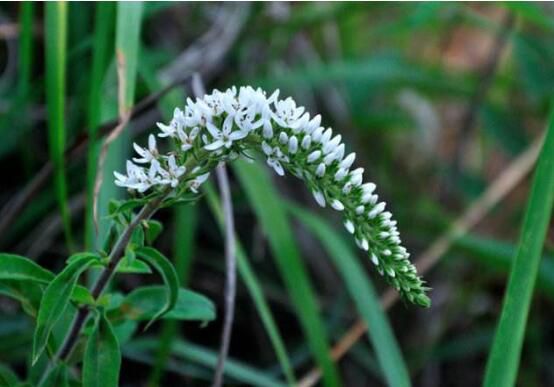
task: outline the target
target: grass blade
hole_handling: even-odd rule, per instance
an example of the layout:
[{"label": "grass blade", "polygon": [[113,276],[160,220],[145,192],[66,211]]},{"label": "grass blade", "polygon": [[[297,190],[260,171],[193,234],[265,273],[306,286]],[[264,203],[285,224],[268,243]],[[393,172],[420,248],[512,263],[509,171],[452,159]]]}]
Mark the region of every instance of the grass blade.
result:
[{"label": "grass blade", "polygon": [[50,2],[45,5],[46,25],[45,57],[46,67],[46,93],[48,112],[48,124],[50,155],[54,169],[54,179],[58,203],[61,213],[67,246],[72,250],[72,241],[70,217],[68,208],[67,181],[66,182],[64,155],[66,143],[66,131],[64,118],[65,108],[66,70],[67,10],[67,4],[63,2]]},{"label": "grass blade", "polygon": [[87,123],[89,138],[89,146],[87,158],[87,198],[85,222],[85,249],[92,249],[94,246],[94,225],[92,217],[93,213],[92,205],[93,203],[94,182],[98,160],[98,152],[100,148],[100,142],[97,137],[98,127],[101,121],[102,105],[102,88],[108,67],[113,57],[113,39],[115,12],[115,4],[110,2],[100,2],[96,4],[95,23],[91,74],[88,104],[88,112]]},{"label": "grass blade", "polygon": [[336,367],[329,355],[328,339],[323,322],[317,309],[314,291],[302,261],[290,227],[286,212],[280,201],[279,197],[266,171],[256,164],[243,162],[234,162],[234,169],[242,185],[267,236],[272,254],[274,259],[293,302],[303,329],[313,354],[322,370],[324,386],[339,386],[339,379]]},{"label": "grass blade", "polygon": [[[237,238],[236,244],[237,250],[237,266],[241,279],[243,280],[260,316],[265,329],[269,337],[276,355],[289,385],[295,385],[296,382],[290,360],[285,345],[264,295],[260,282],[257,278],[247,258],[243,248]],[[223,213],[218,196],[212,184],[208,182],[204,185],[204,189],[209,206],[218,223],[219,227],[223,232]]]},{"label": "grass blade", "polygon": [[[285,387],[283,383],[268,376],[263,372],[252,367],[232,359],[229,359],[225,364],[224,371],[225,375],[238,381],[244,385],[263,387]],[[176,340],[172,346],[172,354],[179,358],[195,363],[200,364],[211,369],[215,369],[217,361],[217,353],[210,350],[191,343],[180,340]],[[158,345],[156,339],[145,338],[135,340],[124,347],[124,355],[131,357],[135,354],[146,351],[151,351],[156,349]]]},{"label": "grass blade", "polygon": [[545,237],[552,210],[554,195],[554,111],[550,117],[550,122],[534,176],[517,252],[512,267],[504,300],[502,312],[486,367],[484,386],[488,387],[497,386],[511,386],[515,384],[528,314],[538,270]]},{"label": "grass blade", "polygon": [[359,312],[368,327],[369,337],[382,369],[387,385],[392,386],[411,386],[409,374],[397,342],[383,310],[378,296],[370,281],[365,274],[364,267],[359,263],[355,254],[339,233],[314,214],[296,206],[289,206],[291,213],[297,217],[312,233],[318,237],[326,249],[330,257],[338,269]]}]

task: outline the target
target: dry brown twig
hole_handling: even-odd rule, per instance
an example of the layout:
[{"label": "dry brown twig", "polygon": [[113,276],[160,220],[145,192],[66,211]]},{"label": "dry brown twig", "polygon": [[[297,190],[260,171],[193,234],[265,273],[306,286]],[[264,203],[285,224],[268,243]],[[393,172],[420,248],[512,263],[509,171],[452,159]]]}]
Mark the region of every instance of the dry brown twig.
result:
[{"label": "dry brown twig", "polygon": [[[537,140],[512,162],[508,166],[489,186],[485,192],[453,223],[452,227],[441,235],[414,261],[419,273],[424,274],[434,267],[440,259],[448,250],[453,242],[465,234],[482,220],[493,207],[506,197],[531,170],[539,154],[544,138],[543,134]],[[334,361],[339,361],[365,333],[367,328],[363,320],[358,319],[349,329],[345,335],[335,344],[331,351],[331,356]],[[321,372],[319,368],[313,368],[300,379],[298,387],[310,387],[315,385],[321,377]],[[383,294],[381,301],[382,306],[386,310],[393,306],[398,299],[398,293],[390,289]]]}]

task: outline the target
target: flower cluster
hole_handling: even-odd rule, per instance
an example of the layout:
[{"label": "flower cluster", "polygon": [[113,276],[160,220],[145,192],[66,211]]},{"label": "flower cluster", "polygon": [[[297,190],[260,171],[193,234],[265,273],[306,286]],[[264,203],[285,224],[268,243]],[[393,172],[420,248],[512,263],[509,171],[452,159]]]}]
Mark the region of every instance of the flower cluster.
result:
[{"label": "flower cluster", "polygon": [[287,171],[304,180],[312,192],[315,200],[322,207],[330,206],[344,215],[346,229],[353,235],[358,246],[367,253],[380,274],[408,300],[419,305],[428,306],[430,302],[425,293],[428,289],[417,275],[415,266],[408,260],[409,254],[401,243],[396,221],[392,219],[392,214],[385,210],[386,205],[375,192],[375,184],[363,181],[364,168],[352,168],[356,157],[354,153],[347,154],[340,134],[334,135],[332,128],[322,128],[320,115],[312,117],[290,97],[280,101],[278,91],[268,96],[263,90],[250,87],[242,87],[238,90],[234,87],[222,92],[217,90],[195,101],[188,99],[184,110],[175,109],[173,118],[169,124],[157,123],[160,130],[157,137],[172,139],[174,146],[170,152],[159,153],[155,136],[150,135],[147,149],[133,144],[139,157],[127,162],[127,175],[115,172],[116,184],[143,193],[149,190],[155,191],[179,186],[196,193],[199,187],[209,177],[209,170],[220,162],[231,160],[252,150],[259,150],[265,155],[267,163],[279,175],[283,176]]}]

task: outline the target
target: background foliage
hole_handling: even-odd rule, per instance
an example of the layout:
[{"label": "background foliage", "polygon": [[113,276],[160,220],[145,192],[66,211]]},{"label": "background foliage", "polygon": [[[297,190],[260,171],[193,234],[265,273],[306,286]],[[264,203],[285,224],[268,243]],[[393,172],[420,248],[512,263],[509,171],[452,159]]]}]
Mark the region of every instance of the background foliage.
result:
[{"label": "background foliage", "polygon": [[[467,3],[248,3],[238,4],[152,3],[123,5],[112,3],[0,3],[0,251],[27,256],[57,274],[74,251],[102,249],[109,200],[126,194],[112,184],[111,170],[121,169],[134,141],[143,142],[156,121],[167,120],[173,108],[190,95],[190,74],[200,72],[208,90],[243,84],[281,89],[281,96],[290,94],[342,134],[399,221],[401,235],[415,258],[456,221],[524,151],[529,150],[547,127],[554,87],[554,8],[548,3],[471,4]],[[385,385],[464,386],[482,383],[490,349],[518,356],[519,349],[510,347],[512,334],[523,337],[521,364],[512,361],[508,375],[524,386],[554,386],[553,290],[554,286],[554,233],[550,221],[552,194],[552,140],[543,152],[543,172],[535,178],[533,202],[526,207],[532,181],[524,169],[514,188],[489,211],[480,212],[477,226],[454,240],[426,277],[432,289],[432,309],[422,310],[398,304],[384,313],[377,296],[386,290],[369,263],[346,237],[338,217],[315,206],[309,192],[292,177],[277,178],[258,165],[235,164],[231,171],[239,243],[237,312],[225,380],[234,385],[277,386],[303,379],[315,364],[322,366],[329,386],[337,373],[345,386]],[[116,335],[122,348],[120,385],[207,385],[216,362],[222,320],[224,265],[219,203],[213,186],[197,206],[179,206],[155,215],[165,226],[154,245],[174,263],[181,284],[213,300],[218,318],[207,324],[187,320],[186,303],[178,304],[171,318],[156,322],[144,333],[142,329],[165,302],[157,275],[129,274],[118,276],[114,288],[128,295],[125,302],[146,298],[131,292],[140,285],[152,300],[161,300],[157,308],[142,304],[141,315],[113,333],[106,321],[118,316],[95,315],[92,339],[82,347],[86,354],[107,353],[97,361],[112,364],[118,357],[112,345]],[[35,321],[27,315],[36,307],[0,295],[0,381],[23,377],[40,378],[30,367]],[[502,338],[492,346],[512,259],[516,253],[525,210],[547,229],[543,247],[540,227],[534,231],[528,220],[523,231],[536,236],[534,251],[518,250],[523,261],[536,257],[531,269],[515,265],[512,275],[524,287],[513,292],[534,295],[527,319],[499,329]],[[130,60],[125,99],[127,108],[134,106],[130,123],[110,147],[104,168],[106,177],[99,197],[99,233],[91,222],[93,184],[102,137],[114,127],[118,115],[117,52],[124,52]],[[332,362],[325,351],[344,336],[359,317],[370,327],[370,334],[357,341],[340,362]],[[25,268],[42,285],[51,281],[52,273]],[[488,381],[502,380],[491,355]],[[78,281],[82,286],[91,282],[96,275],[90,271]],[[180,293],[179,298],[193,304],[197,293]],[[211,320],[214,311],[204,304],[202,319]],[[67,324],[71,308],[55,317]],[[9,292],[0,281],[0,294]],[[95,374],[93,365],[82,372]]]}]

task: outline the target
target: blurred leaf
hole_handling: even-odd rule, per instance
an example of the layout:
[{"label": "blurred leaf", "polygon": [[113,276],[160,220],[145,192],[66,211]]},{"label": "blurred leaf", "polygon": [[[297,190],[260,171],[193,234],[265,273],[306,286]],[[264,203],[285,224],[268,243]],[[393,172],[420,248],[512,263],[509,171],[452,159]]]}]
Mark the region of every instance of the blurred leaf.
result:
[{"label": "blurred leaf", "polygon": [[[285,376],[289,385],[296,385],[294,374],[285,345],[264,294],[260,282],[256,276],[255,272],[251,266],[240,242],[235,235],[236,243],[237,266],[241,278],[244,282],[252,298],[256,308],[271,342]],[[213,214],[216,218],[221,231],[223,232],[223,226],[224,222],[223,213],[220,202],[214,188],[210,182],[205,182],[204,188],[208,202]]]},{"label": "blurred leaf", "polygon": [[154,243],[154,242],[161,233],[163,230],[163,225],[161,222],[154,220],[148,220],[144,229],[146,241],[150,245]]},{"label": "blurred leaf", "polygon": [[54,178],[58,203],[61,213],[68,248],[72,249],[71,223],[68,206],[67,185],[65,170],[65,158],[64,154],[66,146],[65,110],[66,74],[65,68],[66,62],[67,2],[50,2],[45,5],[45,36],[46,91],[48,114],[48,126],[50,154],[54,169]]},{"label": "blurred leaf", "polygon": [[0,280],[37,281],[35,282],[49,283],[55,276],[49,271],[43,268],[28,258],[12,254],[0,253]]},{"label": "blurred leaf", "polygon": [[323,220],[311,213],[297,206],[290,205],[290,212],[295,216],[317,237],[327,250],[329,256],[339,271],[360,314],[368,327],[367,331],[383,372],[388,386],[410,386],[411,384],[408,371],[399,347],[381,304],[380,300],[368,277],[348,243],[332,228]]},{"label": "blurred leaf", "polygon": [[0,386],[3,387],[15,387],[19,382],[17,376],[11,369],[6,366],[2,364],[0,364]]},{"label": "blurred leaf", "polygon": [[410,86],[429,91],[440,92],[441,96],[448,94],[463,96],[469,95],[473,89],[473,80],[467,76],[462,76],[455,74],[450,74],[438,69],[427,68],[416,63],[411,63],[400,57],[382,55],[384,56],[375,56],[363,59],[336,61],[331,63],[315,64],[302,68],[291,69],[280,74],[272,74],[270,78],[264,79],[254,83],[270,88],[291,88],[301,85],[316,87],[327,85],[331,82],[350,82],[358,86],[361,91],[379,87],[383,90],[389,90],[396,87],[406,87]]},{"label": "blurred leaf", "polygon": [[240,182],[246,193],[267,236],[272,253],[283,280],[294,304],[304,332],[313,353],[323,371],[323,381],[325,386],[334,386],[339,385],[339,379],[336,367],[329,355],[329,347],[324,325],[317,307],[315,294],[303,264],[285,211],[266,171],[256,164],[237,161],[233,165]]},{"label": "blurred leaf", "polygon": [[143,3],[139,1],[131,2],[117,2],[117,9],[116,40],[116,53],[118,61],[123,60],[125,66],[124,105],[119,108],[127,109],[131,108],[134,101],[138,58],[140,46],[140,36],[143,8]]},{"label": "blurred leaf", "polygon": [[509,112],[503,108],[495,107],[486,104],[480,108],[480,115],[483,122],[482,126],[484,132],[491,136],[497,142],[511,155],[516,155],[521,153],[528,146],[529,142],[522,131],[523,125],[519,118],[519,114],[515,112]]},{"label": "blurred leaf", "polygon": [[150,274],[152,271],[149,265],[139,260],[134,260],[130,262],[126,259],[122,259],[119,264],[116,271],[120,273],[127,273]]},{"label": "blurred leaf", "polygon": [[166,286],[166,300],[165,305],[161,308],[147,325],[146,329],[154,322],[172,309],[177,302],[179,289],[179,279],[172,263],[156,249],[149,247],[142,247],[136,250],[137,255],[157,270],[161,275]]},{"label": "blurred leaf", "polygon": [[[229,358],[224,365],[224,375],[245,385],[260,387],[283,387],[286,385],[271,377],[267,376],[264,372]],[[203,365],[211,369],[215,369],[217,361],[217,353],[213,351],[182,340],[174,340],[172,347],[172,354],[187,361]],[[133,355],[147,351],[151,351],[157,348],[157,343],[156,339],[142,338],[144,339],[137,339],[125,345],[124,350],[124,355],[133,357]]]},{"label": "blurred leaf", "polygon": [[101,312],[92,334],[88,338],[83,361],[83,387],[118,387],[118,382],[121,363],[121,353],[118,342],[110,323]]},{"label": "blurred leaf", "polygon": [[506,291],[502,312],[486,367],[484,386],[488,387],[499,386],[510,386],[514,385],[519,367],[519,363],[528,314],[532,297],[547,229],[552,212],[554,197],[554,109],[551,114],[542,150],[537,163],[522,229],[519,245],[512,267]]},{"label": "blurred leaf", "polygon": [[95,232],[94,228],[92,202],[94,187],[94,182],[97,170],[98,154],[100,143],[98,136],[98,127],[101,121],[102,105],[101,103],[104,80],[110,63],[113,57],[113,42],[115,11],[115,3],[111,2],[99,2],[95,4],[95,22],[91,73],[88,100],[87,123],[89,138],[89,147],[87,157],[87,197],[85,223],[85,246],[88,250],[94,247]]},{"label": "blurred leaf", "polygon": [[[454,241],[454,247],[458,250],[463,252],[476,261],[487,266],[500,271],[505,272],[509,271],[517,248],[514,244],[503,242],[497,240],[485,238],[475,235],[467,235]],[[550,297],[554,297],[554,255],[543,254],[540,264],[537,280],[537,286],[545,291]]]},{"label": "blurred leaf", "polygon": [[67,367],[64,363],[60,363],[54,366],[50,369],[49,369],[47,374],[43,381],[39,385],[38,387],[69,387]]},{"label": "blurred leaf", "polygon": [[[134,290],[125,297],[121,305],[116,309],[109,312],[109,317],[114,320],[129,319],[140,321],[152,319],[159,314],[160,305],[163,304],[167,297],[167,290],[161,286],[146,286]],[[178,292],[177,300],[173,309],[162,316],[165,319],[188,320],[210,321],[215,319],[215,307],[209,299],[198,293],[185,289],[181,288]]]},{"label": "blurred leaf", "polygon": [[64,312],[69,303],[71,295],[75,287],[79,275],[91,265],[97,259],[93,256],[85,256],[67,265],[64,270],[53,279],[46,289],[40,304],[33,341],[33,364],[37,361],[45,347],[51,332],[55,324]]}]

